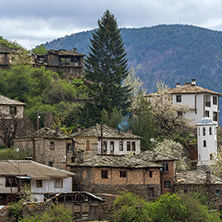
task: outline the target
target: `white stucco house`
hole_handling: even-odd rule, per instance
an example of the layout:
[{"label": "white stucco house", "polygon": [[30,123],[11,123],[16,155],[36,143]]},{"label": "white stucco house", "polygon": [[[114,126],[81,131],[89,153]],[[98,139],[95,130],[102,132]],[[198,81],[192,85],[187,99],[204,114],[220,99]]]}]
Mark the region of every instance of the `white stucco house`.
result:
[{"label": "white stucco house", "polygon": [[203,165],[209,165],[213,164],[212,160],[214,159],[217,153],[217,134],[216,123],[213,122],[211,118],[207,117],[201,119],[200,123],[197,124],[197,132],[198,152],[198,162],[197,164],[198,166]]},{"label": "white stucco house", "polygon": [[[201,87],[196,85],[196,80],[192,78],[192,81],[188,83],[185,83],[185,85],[181,85],[180,83],[177,83],[176,87],[168,90],[167,93],[171,94],[172,101],[174,105],[184,105],[190,108],[185,114],[185,118],[191,119],[191,123],[196,125],[196,124],[200,122],[202,118],[207,117],[211,118],[215,124],[216,123],[218,127],[218,123],[219,103],[218,99],[222,96],[220,93]],[[153,95],[157,95],[157,93],[152,93],[147,95],[146,94],[146,98],[150,99]]]},{"label": "white stucco house", "polygon": [[72,192],[73,177],[75,174],[64,170],[60,170],[56,168],[51,167],[29,160],[6,160],[4,161],[0,161],[0,195],[7,197],[14,194],[18,192],[21,186],[25,183],[30,185],[33,196],[38,202],[43,202],[46,195],[55,195],[62,192]]}]

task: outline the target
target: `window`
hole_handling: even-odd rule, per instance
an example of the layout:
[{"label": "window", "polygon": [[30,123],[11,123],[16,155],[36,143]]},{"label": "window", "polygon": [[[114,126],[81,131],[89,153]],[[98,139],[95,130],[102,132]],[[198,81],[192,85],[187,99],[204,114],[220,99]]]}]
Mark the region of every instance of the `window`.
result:
[{"label": "window", "polygon": [[36,180],[36,188],[42,188],[43,186],[43,181],[41,180]]},{"label": "window", "polygon": [[54,150],[55,146],[54,142],[50,142],[50,149],[53,150]]},{"label": "window", "polygon": [[209,117],[209,111],[206,110],[205,113],[205,117]]},{"label": "window", "polygon": [[121,140],[119,143],[119,151],[123,151],[123,142]]},{"label": "window", "polygon": [[10,114],[12,115],[16,115],[17,111],[17,108],[14,106],[10,106]]},{"label": "window", "polygon": [[101,173],[101,178],[104,179],[108,179],[108,170],[102,170]]},{"label": "window", "polygon": [[213,105],[217,105],[217,97],[215,96],[213,96]]},{"label": "window", "polygon": [[134,142],[132,142],[132,151],[136,151],[136,143]]},{"label": "window", "polygon": [[5,187],[17,187],[17,179],[15,178],[6,178],[5,185]]},{"label": "window", "polygon": [[90,150],[90,141],[86,141],[86,150]]},{"label": "window", "polygon": [[169,170],[169,168],[168,163],[162,163],[163,167],[163,171],[162,169],[163,172],[168,172]]},{"label": "window", "polygon": [[127,151],[130,151],[131,149],[131,144],[128,140],[127,142]]},{"label": "window", "polygon": [[164,181],[164,188],[166,189],[170,189],[171,187],[171,182],[169,181]]},{"label": "window", "polygon": [[217,116],[217,112],[213,112],[213,121],[217,121],[218,120]]},{"label": "window", "polygon": [[122,178],[126,178],[127,176],[127,171],[120,171],[120,177]]},{"label": "window", "polygon": [[114,142],[112,140],[110,143],[110,151],[114,151]]},{"label": "window", "polygon": [[207,107],[211,107],[211,103],[210,96],[209,95],[205,95],[205,106]]},{"label": "window", "polygon": [[207,135],[206,134],[206,130],[204,126],[203,128],[203,136]]},{"label": "window", "polygon": [[48,166],[53,167],[53,161],[49,161],[48,164]]},{"label": "window", "polygon": [[72,149],[72,144],[71,143],[67,143],[67,151],[71,151]]},{"label": "window", "polygon": [[209,127],[209,135],[212,135],[212,129],[213,128]]},{"label": "window", "polygon": [[182,100],[182,99],[181,95],[176,95],[176,102],[181,102]]},{"label": "window", "polygon": [[103,151],[107,151],[107,141],[103,141]]},{"label": "window", "polygon": [[55,188],[63,188],[63,180],[61,179],[56,179],[55,182],[54,186],[55,184]]},{"label": "window", "polygon": [[206,147],[206,140],[203,140],[203,147]]},{"label": "window", "polygon": [[149,177],[152,178],[153,176],[153,172],[151,171],[149,171]]},{"label": "window", "polygon": [[219,196],[220,195],[220,191],[218,190],[216,190],[216,196]]}]

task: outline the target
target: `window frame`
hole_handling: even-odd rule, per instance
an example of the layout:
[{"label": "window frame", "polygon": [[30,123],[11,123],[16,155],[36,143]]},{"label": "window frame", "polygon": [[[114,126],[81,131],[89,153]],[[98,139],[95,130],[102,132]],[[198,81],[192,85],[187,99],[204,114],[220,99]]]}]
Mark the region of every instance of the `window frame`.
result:
[{"label": "window frame", "polygon": [[110,141],[110,151],[113,152],[114,152],[115,146],[115,145],[114,141]]},{"label": "window frame", "polygon": [[213,105],[218,105],[218,98],[215,96],[213,96]]},{"label": "window frame", "polygon": [[17,107],[15,106],[10,106],[10,115],[16,115],[17,113]]},{"label": "window frame", "polygon": [[132,151],[136,151],[136,142],[134,140],[132,143]]},{"label": "window frame", "polygon": [[101,178],[104,179],[108,179],[108,170],[101,170]]},{"label": "window frame", "polygon": [[123,141],[119,141],[119,151],[123,151]]},{"label": "window frame", "polygon": [[127,141],[127,151],[131,151],[131,142],[129,141]]},{"label": "window frame", "polygon": [[54,184],[54,188],[63,188],[63,179],[55,179]]},{"label": "window frame", "polygon": [[36,188],[43,188],[43,180],[36,180]]},{"label": "window frame", "polygon": [[127,170],[120,170],[120,178],[126,178],[127,176]]},{"label": "window frame", "polygon": [[164,181],[164,189],[171,189],[171,181]]},{"label": "window frame", "polygon": [[176,95],[176,102],[178,103],[182,102],[182,95]]},{"label": "window frame", "polygon": [[50,150],[55,150],[55,142],[54,141],[50,141]]},{"label": "window frame", "polygon": [[168,162],[164,162],[162,163],[163,169],[162,167],[163,170],[161,171],[165,172],[169,172],[169,163]]}]

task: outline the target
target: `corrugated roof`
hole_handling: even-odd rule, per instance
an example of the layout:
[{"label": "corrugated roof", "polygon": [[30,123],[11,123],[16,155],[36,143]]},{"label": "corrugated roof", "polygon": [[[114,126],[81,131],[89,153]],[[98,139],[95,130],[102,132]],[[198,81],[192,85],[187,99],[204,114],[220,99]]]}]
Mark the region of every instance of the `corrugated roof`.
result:
[{"label": "corrugated roof", "polygon": [[149,161],[145,161],[135,157],[132,157],[120,155],[94,155],[96,156],[87,159],[82,162],[80,162],[72,163],[71,166],[92,167],[102,167],[121,168],[148,168],[152,167],[157,168],[163,167],[162,166]]},{"label": "corrugated roof", "polygon": [[9,98],[2,95],[0,95],[0,104],[3,105],[25,105],[25,103],[15,100]]},{"label": "corrugated roof", "polygon": [[[103,138],[110,138],[127,139],[141,139],[141,137],[133,134],[131,133],[121,131],[117,129],[113,128],[110,127],[105,124],[103,124]],[[75,133],[71,135],[74,137],[101,137],[101,124],[97,124],[97,125],[91,127],[83,130],[79,133]]]},{"label": "corrugated roof", "polygon": [[[196,85],[189,84],[185,84],[185,85],[178,87],[167,90],[166,92],[170,94],[203,94],[201,93],[206,94],[211,94],[219,96],[222,96],[220,93],[204,88]],[[159,92],[154,92],[156,93],[152,93],[145,96],[147,97],[151,97],[159,94],[157,93]]]},{"label": "corrugated roof", "polygon": [[31,178],[38,179],[45,179],[62,178],[66,178],[70,176],[74,176],[75,174],[68,171],[62,170],[44,165],[30,160],[6,160],[4,161],[0,161],[0,175],[3,176],[30,176]]},{"label": "corrugated roof", "polygon": [[[176,175],[175,183],[178,184],[206,184],[206,171],[198,170],[194,170],[192,171],[185,171],[177,172]],[[211,179],[211,184],[222,184],[222,179],[219,177],[211,173],[210,177]]]}]

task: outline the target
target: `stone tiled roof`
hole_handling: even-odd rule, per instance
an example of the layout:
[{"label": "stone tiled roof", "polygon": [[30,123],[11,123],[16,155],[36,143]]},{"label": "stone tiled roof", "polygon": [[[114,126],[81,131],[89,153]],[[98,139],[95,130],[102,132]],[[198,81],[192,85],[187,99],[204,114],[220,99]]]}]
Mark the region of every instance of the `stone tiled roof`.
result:
[{"label": "stone tiled roof", "polygon": [[71,164],[71,166],[91,167],[103,167],[122,168],[148,168],[152,167],[157,168],[161,168],[162,166],[149,161],[144,161],[138,158],[134,157],[125,156],[121,155],[94,155],[96,156],[87,159],[82,162],[76,162]]},{"label": "stone tiled roof", "polygon": [[[117,129],[112,128],[104,124],[103,125],[103,138],[109,138],[126,139],[141,139],[141,137],[127,132],[123,132]],[[71,134],[75,137],[101,137],[101,124],[97,124],[97,125],[91,127],[83,130],[79,133],[77,133]]]},{"label": "stone tiled roof", "polygon": [[9,54],[7,53],[15,52],[15,49],[14,49],[0,45],[0,53],[4,53]]},{"label": "stone tiled roof", "polygon": [[[172,94],[211,94],[219,96],[222,96],[220,93],[204,88],[196,85],[187,84],[179,87],[178,87],[167,90],[167,93]],[[154,92],[156,93],[152,93],[145,96],[147,97],[151,97],[159,94],[157,93],[159,92]]]},{"label": "stone tiled roof", "polygon": [[144,151],[137,155],[136,156],[136,157],[141,159],[145,161],[162,161],[177,160],[176,158],[171,156],[167,156],[162,153],[160,153],[150,150],[146,151]]},{"label": "stone tiled roof", "polygon": [[9,98],[2,95],[0,95],[0,105],[25,105],[25,103],[15,100]]},{"label": "stone tiled roof", "polygon": [[42,128],[29,135],[23,136],[16,139],[18,139],[27,138],[25,139],[30,138],[43,138],[54,139],[52,138],[57,139],[68,139],[73,137],[68,136],[59,130],[59,131],[45,127],[46,128]]},{"label": "stone tiled roof", "polygon": [[31,178],[38,179],[43,179],[62,178],[66,178],[70,176],[74,176],[75,174],[68,171],[62,170],[44,165],[30,160],[6,160],[4,161],[0,161],[0,175],[3,176],[30,176]]},{"label": "stone tiled roof", "polygon": [[84,56],[84,54],[79,53],[75,50],[71,51],[62,49],[58,50],[54,50],[52,49],[48,51],[48,54],[52,54],[59,55],[70,56],[68,55],[73,56]]},{"label": "stone tiled roof", "polygon": [[[175,183],[178,184],[206,184],[206,171],[200,170],[194,170],[192,171],[185,171],[177,172],[176,175]],[[222,184],[222,179],[219,177],[211,173],[210,177],[211,179],[211,184]]]}]

